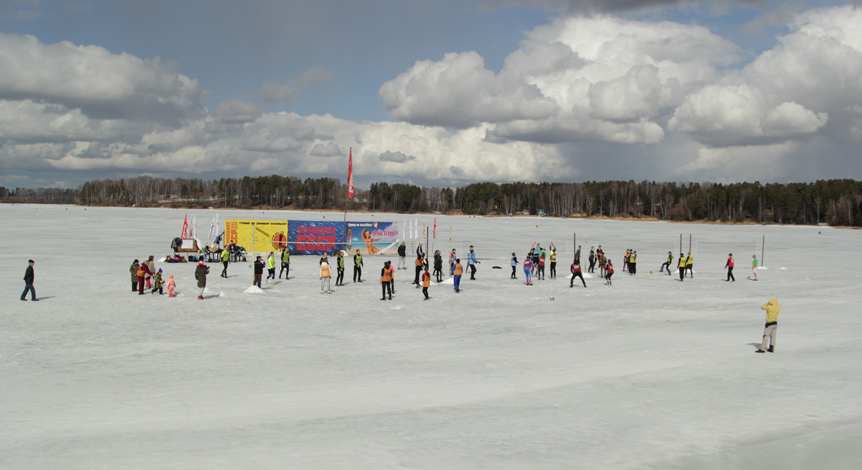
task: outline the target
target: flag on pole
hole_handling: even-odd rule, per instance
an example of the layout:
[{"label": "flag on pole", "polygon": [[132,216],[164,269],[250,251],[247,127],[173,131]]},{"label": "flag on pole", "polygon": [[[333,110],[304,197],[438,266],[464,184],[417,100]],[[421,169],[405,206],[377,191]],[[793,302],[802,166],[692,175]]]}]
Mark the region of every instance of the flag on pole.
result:
[{"label": "flag on pole", "polygon": [[213,219],[211,225],[210,231],[208,237],[207,236],[208,239],[212,238],[214,233],[216,233],[217,229],[217,221],[218,215],[216,214]]},{"label": "flag on pole", "polygon": [[436,218],[434,219],[433,234],[433,238],[436,239]]},{"label": "flag on pole", "polygon": [[192,217],[192,223],[189,230],[189,238],[195,238],[196,236],[196,217],[194,214]]},{"label": "flag on pole", "polygon": [[352,152],[352,147],[350,150],[349,160],[348,181],[348,198],[354,198],[354,180],[353,175]]},{"label": "flag on pole", "polygon": [[188,216],[186,215],[184,219],[184,221],[182,229],[180,238],[184,239],[188,239],[187,233],[189,225],[188,224]]}]

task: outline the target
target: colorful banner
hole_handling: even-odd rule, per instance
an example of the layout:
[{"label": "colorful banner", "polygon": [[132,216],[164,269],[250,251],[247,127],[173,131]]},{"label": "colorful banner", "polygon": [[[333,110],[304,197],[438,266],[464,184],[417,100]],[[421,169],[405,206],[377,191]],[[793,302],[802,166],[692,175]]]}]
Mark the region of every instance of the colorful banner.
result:
[{"label": "colorful banner", "polygon": [[378,254],[391,253],[395,251],[399,242],[399,230],[396,222],[347,222],[348,234],[348,251],[353,254],[358,249],[361,254],[371,255]]},{"label": "colorful banner", "polygon": [[261,252],[280,251],[287,244],[288,222],[273,220],[225,220],[225,247],[232,242],[245,248],[246,252]]},{"label": "colorful banner", "polygon": [[233,242],[242,247],[248,252],[265,253],[271,251],[280,251],[286,244],[291,254],[306,255],[316,255],[331,254],[340,249],[345,249],[352,255],[358,249],[362,255],[387,254],[395,253],[400,242],[398,225],[392,222],[347,222],[347,237],[345,237],[345,222],[285,220],[225,220],[225,246]]},{"label": "colorful banner", "polygon": [[300,254],[315,255],[330,254],[343,247],[344,233],[344,222],[300,221],[290,220],[288,224],[288,233],[289,245],[291,254]]}]

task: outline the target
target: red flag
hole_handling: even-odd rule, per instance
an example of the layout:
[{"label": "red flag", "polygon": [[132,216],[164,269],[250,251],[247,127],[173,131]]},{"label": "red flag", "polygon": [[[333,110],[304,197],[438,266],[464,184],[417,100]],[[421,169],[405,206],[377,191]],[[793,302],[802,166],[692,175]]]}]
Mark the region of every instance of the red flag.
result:
[{"label": "red flag", "polygon": [[181,238],[186,239],[187,237],[188,223],[187,216],[186,214],[184,221],[181,233]]},{"label": "red flag", "polygon": [[352,147],[350,150],[349,162],[348,183],[348,197],[350,198],[354,197],[354,182],[353,175],[352,152]]},{"label": "red flag", "polygon": [[433,234],[433,238],[436,239],[436,217],[434,220]]}]

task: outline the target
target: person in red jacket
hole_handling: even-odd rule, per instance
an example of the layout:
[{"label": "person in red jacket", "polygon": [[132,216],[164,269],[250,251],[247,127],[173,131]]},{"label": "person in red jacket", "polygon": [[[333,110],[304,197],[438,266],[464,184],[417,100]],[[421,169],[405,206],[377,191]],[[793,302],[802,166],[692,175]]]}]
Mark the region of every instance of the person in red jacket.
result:
[{"label": "person in red jacket", "polygon": [[570,287],[573,287],[574,278],[579,277],[583,283],[583,287],[587,287],[584,279],[580,265],[580,260],[576,258],[571,266],[570,271],[572,272],[572,276],[570,280]]},{"label": "person in red jacket", "polygon": [[424,273],[422,275],[422,291],[426,301],[429,300],[428,290],[430,286],[431,280],[431,276],[428,270],[427,264],[424,269]]},{"label": "person in red jacket", "polygon": [[149,267],[147,262],[143,262],[140,266],[137,272],[138,282],[138,291],[139,295],[143,295],[144,283],[144,279],[152,276],[153,274]]},{"label": "person in red jacket", "polygon": [[735,277],[733,276],[734,260],[732,256],[732,253],[730,253],[725,267],[727,270],[727,276],[726,281],[730,281],[735,282]]},{"label": "person in red jacket", "polygon": [[614,273],[614,269],[611,260],[608,259],[607,262],[606,273],[606,277],[605,275],[607,285],[612,285],[611,277]]}]

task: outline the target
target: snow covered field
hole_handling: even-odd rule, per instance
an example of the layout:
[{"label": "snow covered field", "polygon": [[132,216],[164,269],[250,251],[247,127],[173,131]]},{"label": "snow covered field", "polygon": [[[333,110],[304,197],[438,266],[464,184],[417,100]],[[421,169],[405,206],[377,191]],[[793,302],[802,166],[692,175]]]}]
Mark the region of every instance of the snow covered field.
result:
[{"label": "snow covered field", "polygon": [[[813,227],[708,225],[559,219],[438,217],[437,249],[447,252],[450,225],[460,254],[472,242],[481,261],[476,281],[463,280],[461,294],[454,294],[450,280],[430,289],[432,300],[424,303],[409,271],[398,271],[395,300],[380,302],[379,273],[383,260],[366,256],[365,283],[339,286],[332,295],[320,295],[316,257],[293,257],[290,278],[255,294],[244,293],[253,280],[249,264],[232,264],[225,280],[213,264],[205,301],[196,300],[192,264],[156,264],[178,281],[179,297],[132,295],[128,270],[131,260],[165,256],[187,210],[0,205],[6,247],[0,255],[0,282],[4,298],[0,324],[0,469],[152,469],[175,468],[242,469],[607,469],[855,469],[862,460],[862,327],[859,261],[862,232]],[[585,248],[601,243],[617,267],[613,287],[587,276],[588,289],[567,287],[573,231]],[[558,244],[560,278],[527,285],[509,278],[512,250],[521,261],[534,241]],[[695,279],[656,274],[669,249],[678,257],[680,233],[694,236]],[[759,307],[776,296],[781,306],[776,354],[756,354],[766,314]],[[220,218],[341,220],[343,215],[221,210]],[[27,259],[35,259],[37,303],[19,301]],[[751,257],[766,235],[765,267],[758,282],[747,281]],[[622,255],[627,247],[639,251],[638,275],[622,274]],[[729,251],[737,258],[736,283],[725,283],[724,264]],[[349,220],[401,221],[397,215],[350,215]],[[196,211],[200,232],[206,232],[214,211]]]}]

